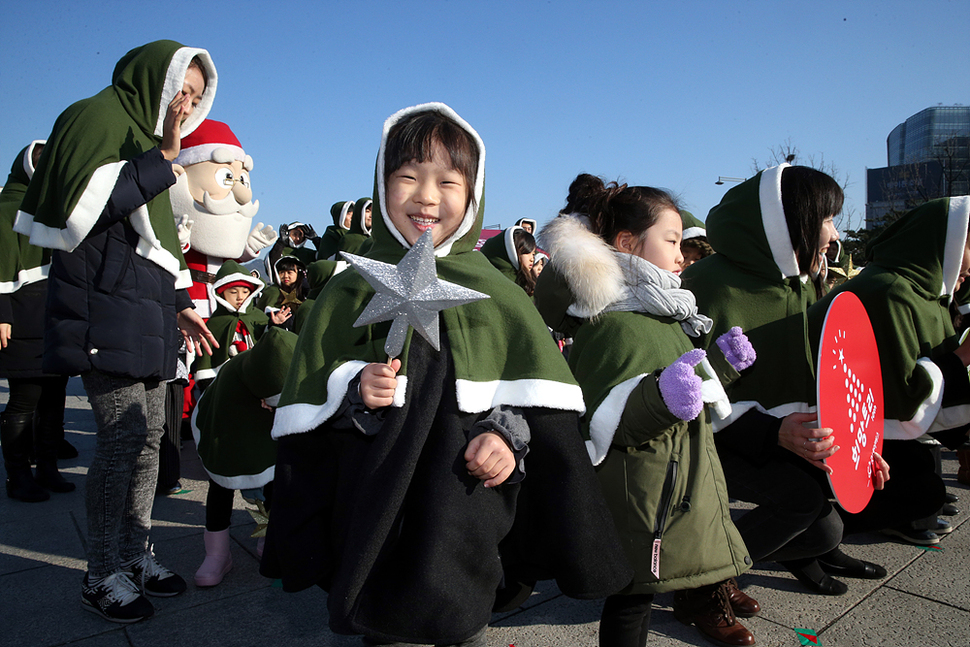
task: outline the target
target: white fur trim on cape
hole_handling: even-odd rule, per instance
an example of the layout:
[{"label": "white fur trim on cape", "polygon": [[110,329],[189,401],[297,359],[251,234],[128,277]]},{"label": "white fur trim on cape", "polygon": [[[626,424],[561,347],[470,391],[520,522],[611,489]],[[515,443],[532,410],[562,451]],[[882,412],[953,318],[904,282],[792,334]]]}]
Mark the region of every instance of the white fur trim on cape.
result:
[{"label": "white fur trim on cape", "polygon": [[98,220],[105,207],[119,175],[127,161],[121,161],[103,165],[94,171],[77,203],[67,219],[65,228],[49,227],[35,221],[33,214],[18,210],[14,226],[15,232],[28,236],[31,244],[41,247],[61,250],[69,252],[74,250],[86,237]]},{"label": "white fur trim on cape", "polygon": [[576,411],[582,414],[585,410],[580,386],[555,381],[539,379],[476,381],[464,379],[456,379],[457,402],[459,409],[466,413],[482,413],[502,404],[517,407],[544,407],[569,411]]},{"label": "white fur trim on cape", "polygon": [[508,228],[505,232],[504,237],[504,243],[507,257],[516,271],[520,269],[519,257],[517,251],[514,240],[514,234],[515,230],[522,230],[524,231],[522,227],[516,225]]},{"label": "white fur trim on cape", "polygon": [[589,430],[590,440],[586,441],[586,447],[593,465],[599,465],[604,459],[611,444],[627,402],[631,394],[643,378],[649,374],[645,373],[628,379],[613,387],[594,412],[590,420]]},{"label": "white fur trim on cape", "polygon": [[50,263],[42,266],[25,269],[20,270],[14,280],[7,282],[0,282],[0,294],[10,294],[15,292],[23,286],[41,281],[47,279],[50,267]]},{"label": "white fur trim on cape", "polygon": [[470,231],[476,221],[478,209],[483,195],[485,159],[485,147],[478,133],[452,109],[444,103],[433,102],[402,109],[387,119],[384,124],[376,171],[377,191],[382,211],[381,215],[389,231],[405,249],[410,249],[411,246],[397,229],[386,212],[387,199],[384,177],[384,168],[387,137],[391,128],[405,117],[415,113],[432,111],[439,112],[453,120],[463,129],[471,135],[479,150],[478,168],[471,200],[462,223],[451,237],[436,246],[435,256],[444,256],[449,253],[453,244]]},{"label": "white fur trim on cape", "polygon": [[[307,432],[321,425],[334,415],[344,401],[349,384],[368,363],[355,360],[344,363],[337,367],[328,378],[327,391],[327,401],[320,405],[305,403],[297,403],[278,407],[275,413],[272,437],[276,439],[288,435]],[[399,374],[392,406],[399,407],[403,406],[407,381],[407,377]]]},{"label": "white fur trim on cape", "polygon": [[217,74],[216,69],[208,52],[201,48],[182,47],[175,52],[167,70],[159,105],[158,117],[154,132],[155,136],[162,137],[164,130],[164,121],[168,106],[178,93],[182,91],[186,73],[190,63],[194,57],[198,56],[202,62],[207,75],[206,86],[199,103],[194,109],[192,113],[181,125],[180,134],[182,138],[192,133],[206,118],[212,106],[217,86]]},{"label": "white fur trim on cape", "polygon": [[[269,467],[258,474],[246,475],[227,476],[214,473],[206,468],[203,462],[203,467],[212,480],[219,485],[225,488],[233,490],[258,488],[263,486],[275,479],[275,465]],[[197,418],[199,407],[195,406],[191,418],[191,427],[194,441],[198,447],[201,437],[200,429],[197,426]]]},{"label": "white fur trim on cape", "polygon": [[784,278],[796,276],[800,274],[795,253],[792,247],[782,201],[781,186],[782,171],[791,165],[782,164],[776,167],[769,168],[762,171],[759,187],[760,206],[762,215],[763,227],[774,262],[781,272]]},{"label": "white fur trim on cape", "polygon": [[344,226],[346,219],[347,214],[353,207],[355,203],[350,201],[346,201],[343,205],[339,218],[339,222],[337,224],[339,228],[345,231],[349,231],[351,226]]},{"label": "white fur trim on cape", "polygon": [[727,427],[750,410],[754,409],[775,417],[782,418],[792,413],[815,413],[817,409],[815,406],[804,403],[788,403],[774,407],[770,409],[765,409],[760,403],[753,401],[740,401],[731,403],[731,412],[726,418],[720,419],[716,417],[712,417],[712,426],[715,433],[719,432]]},{"label": "white fur trim on cape", "polygon": [[22,161],[24,170],[27,175],[28,180],[32,179],[35,169],[33,162],[33,153],[36,147],[40,145],[46,145],[46,140],[35,140],[27,147]]},{"label": "white fur trim on cape", "polygon": [[682,240],[687,240],[693,238],[702,237],[706,237],[706,230],[705,228],[694,226],[696,227],[689,227],[683,230]]},{"label": "white fur trim on cape", "polygon": [[970,227],[970,197],[966,196],[950,197],[948,205],[947,228],[944,255],[943,276],[943,284],[941,290],[941,295],[951,295],[955,293],[968,236],[968,227]]},{"label": "white fur trim on cape", "polygon": [[544,226],[541,237],[542,247],[550,253],[551,262],[565,279],[575,300],[566,312],[572,315],[583,318],[590,318],[599,314],[609,305],[621,299],[625,293],[624,276],[613,251],[599,236],[590,231],[587,226],[588,220],[576,213],[557,217]]},{"label": "white fur trim on cape", "polygon": [[944,385],[943,374],[939,367],[928,358],[919,358],[916,365],[923,369],[931,380],[932,386],[930,395],[922,402],[911,420],[905,421],[890,419],[884,419],[884,438],[892,440],[917,438],[932,429],[941,409]]}]

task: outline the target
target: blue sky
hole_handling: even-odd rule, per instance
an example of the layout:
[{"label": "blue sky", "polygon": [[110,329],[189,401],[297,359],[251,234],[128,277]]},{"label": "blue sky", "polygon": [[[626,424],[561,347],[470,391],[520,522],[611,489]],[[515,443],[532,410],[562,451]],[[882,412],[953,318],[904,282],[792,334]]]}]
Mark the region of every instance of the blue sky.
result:
[{"label": "blue sky", "polygon": [[66,106],[107,86],[115,63],[129,48],[164,37],[210,50],[219,73],[219,87],[211,117],[229,124],[255,162],[253,190],[261,205],[257,219],[276,225],[298,219],[324,229],[332,202],[372,194],[374,164],[383,120],[401,107],[429,101],[447,102],[479,131],[486,145],[486,223],[509,225],[523,215],[545,222],[561,208],[570,181],[580,172],[671,189],[701,219],[731,185],[715,186],[717,176],[750,176],[753,159],[768,160],[771,148],[791,141],[804,161],[824,159],[848,177],[847,210],[853,217],[841,227],[861,227],[865,202],[865,168],[886,166],[886,137],[894,126],[925,107],[970,102],[967,36],[970,31],[970,1],[866,2],[567,2],[426,0],[392,3],[370,1],[285,3],[247,2],[140,3],[83,1],[8,3],[0,27],[0,112],[7,117],[0,133],[0,161],[6,170],[18,151],[31,140],[46,137],[55,118]]}]

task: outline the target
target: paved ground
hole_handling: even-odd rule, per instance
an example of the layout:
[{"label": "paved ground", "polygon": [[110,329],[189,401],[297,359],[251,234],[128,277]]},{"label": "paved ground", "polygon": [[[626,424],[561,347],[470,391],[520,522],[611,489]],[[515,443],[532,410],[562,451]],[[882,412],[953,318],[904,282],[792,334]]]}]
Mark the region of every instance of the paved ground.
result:
[{"label": "paved ground", "polygon": [[[54,495],[49,503],[25,504],[0,497],[0,646],[165,647],[283,645],[353,646],[357,639],[333,635],[328,629],[324,592],[317,589],[289,595],[257,573],[253,520],[237,494],[232,530],[234,569],[219,587],[198,590],[191,583],[186,594],[172,599],[153,599],[157,614],[150,620],[128,627],[115,625],[81,609],[79,591],[84,568],[84,476],[94,450],[94,423],[78,379],[70,381],[67,415],[68,439],[81,450],[79,459],[62,462],[62,471],[79,486],[77,493]],[[961,513],[950,519],[957,529],[942,541],[943,552],[929,552],[875,535],[848,540],[845,552],[885,565],[890,575],[880,582],[847,581],[851,590],[837,599],[805,593],[788,573],[765,564],[740,578],[741,587],[762,602],[762,616],[745,621],[760,645],[799,646],[796,628],[813,630],[825,646],[969,646],[970,642],[970,550],[970,491],[955,481],[956,462],[952,453],[944,452],[944,474],[949,490],[959,496]],[[544,582],[520,611],[494,616],[488,635],[489,645],[525,647],[596,647],[600,603],[566,599],[552,583]],[[156,499],[153,538],[159,560],[189,580],[204,556],[202,537],[205,490],[202,471],[192,444],[186,442],[182,452],[184,493]],[[707,644],[690,628],[677,623],[670,610],[670,595],[658,596],[649,644],[662,646]],[[7,402],[6,382],[0,379],[0,404]]]}]

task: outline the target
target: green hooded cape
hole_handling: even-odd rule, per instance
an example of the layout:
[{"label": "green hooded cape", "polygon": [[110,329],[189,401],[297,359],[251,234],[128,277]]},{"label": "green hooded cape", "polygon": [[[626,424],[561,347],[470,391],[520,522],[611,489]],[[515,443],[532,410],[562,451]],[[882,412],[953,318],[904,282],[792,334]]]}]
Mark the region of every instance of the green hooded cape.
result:
[{"label": "green hooded cape", "polygon": [[343,238],[349,231],[343,227],[344,220],[348,211],[354,208],[355,203],[351,201],[340,201],[333,204],[330,211],[334,224],[327,227],[318,244],[317,249],[317,259],[322,260],[331,260],[340,249],[340,243]]},{"label": "green hooded cape", "polygon": [[277,448],[270,436],[274,413],[263,407],[261,401],[266,400],[271,406],[279,395],[296,342],[296,334],[278,328],[271,328],[251,350],[241,353],[225,364],[217,377],[202,396],[192,415],[193,434],[203,466],[214,482],[228,489],[246,489],[260,487],[274,479]]},{"label": "green hooded cape", "polygon": [[32,153],[36,146],[43,145],[45,141],[34,141],[17,155],[0,196],[0,293],[7,294],[15,292],[25,285],[47,279],[50,263],[50,251],[30,244],[28,237],[17,233],[13,229],[15,218],[33,173]]},{"label": "green hooded cape", "polygon": [[[455,369],[458,407],[464,413],[481,413],[503,404],[522,407],[543,407],[580,412],[584,411],[580,389],[526,293],[495,270],[481,254],[473,253],[482,227],[485,148],[478,134],[448,106],[435,102],[401,110],[385,122],[376,168],[372,246],[367,257],[396,265],[410,246],[393,225],[384,208],[384,155],[388,132],[395,123],[413,113],[431,110],[443,112],[470,133],[479,148],[479,167],[468,209],[457,231],[435,249],[438,277],[487,294],[491,298],[441,311],[439,322],[447,336]],[[332,278],[316,300],[301,333],[273,428],[274,437],[310,431],[329,419],[343,402],[349,382],[369,363],[387,361],[384,346],[391,322],[355,327],[355,322],[375,292],[356,270],[349,269]],[[395,406],[402,406],[407,380],[407,358],[412,330],[402,352]]]},{"label": "green hooded cape", "polygon": [[[207,325],[219,344],[219,348],[213,348],[212,356],[205,354],[196,357],[192,365],[192,370],[196,380],[213,379],[226,362],[232,357],[230,353],[238,323],[242,321],[249,335],[255,340],[259,339],[268,322],[268,316],[252,304],[259,298],[264,283],[253,276],[235,260],[228,260],[223,263],[211,288],[217,306],[211,317],[207,321]],[[236,311],[217,291],[221,286],[238,281],[248,282],[252,292]]]},{"label": "green hooded cape", "polygon": [[481,253],[488,259],[491,264],[505,276],[515,283],[519,266],[519,260],[514,241],[514,231],[523,228],[516,225],[505,229],[502,233],[487,240],[480,249]]},{"label": "green hooded cape", "polygon": [[692,264],[682,274],[683,286],[696,294],[698,309],[715,321],[712,330],[694,343],[701,348],[709,348],[714,340],[734,326],[741,327],[758,354],[758,361],[725,389],[732,403],[732,415],[722,420],[714,420],[715,431],[724,428],[752,408],[780,418],[794,412],[814,412],[815,390],[815,373],[808,333],[806,310],[816,299],[813,284],[800,274],[796,256],[791,244],[781,198],[781,173],[788,164],[765,170],[729,190],[719,204],[710,211],[706,221],[708,241],[718,253]]},{"label": "green hooded cape", "polygon": [[[208,79],[199,104],[181,126],[181,136],[185,137],[204,121],[211,107],[216,90],[217,77],[215,68],[206,50],[184,47],[175,41],[151,42],[130,51],[116,64],[111,85],[92,97],[76,102],[58,117],[17,216],[15,231],[30,237],[31,244],[71,252],[85,239],[101,215],[123,167],[129,159],[160,145],[167,106],[182,88],[186,71],[194,56],[202,60]],[[177,279],[176,287],[189,287],[191,280],[179,244],[167,190],[131,213],[127,220],[140,237],[136,252],[164,269]]]},{"label": "green hooded cape", "polygon": [[690,212],[685,210],[680,210],[680,214],[682,222],[683,231],[682,240],[687,240],[693,238],[702,237],[706,238],[706,229],[705,223],[700,220]]},{"label": "green hooded cape", "polygon": [[[891,225],[867,246],[865,269],[859,275],[835,289],[808,310],[813,342],[816,347],[828,307],[835,296],[843,292],[854,293],[864,305],[871,322],[879,351],[883,382],[886,439],[910,439],[926,433],[955,428],[970,423],[970,400],[965,395],[956,399],[944,397],[944,374],[935,362],[952,352],[960,345],[947,308],[956,287],[970,224],[970,198],[963,196],[931,201],[911,211]],[[959,379],[967,380],[966,372],[958,371]]]}]

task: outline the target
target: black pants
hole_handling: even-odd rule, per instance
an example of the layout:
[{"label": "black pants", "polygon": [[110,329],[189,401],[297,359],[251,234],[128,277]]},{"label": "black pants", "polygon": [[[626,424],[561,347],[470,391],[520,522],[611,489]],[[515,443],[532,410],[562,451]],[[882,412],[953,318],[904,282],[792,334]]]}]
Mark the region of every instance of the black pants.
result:
[{"label": "black pants", "polygon": [[615,595],[608,597],[605,601],[600,623],[599,640],[600,647],[643,647],[647,643],[654,594],[639,594],[637,595]]}]

